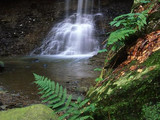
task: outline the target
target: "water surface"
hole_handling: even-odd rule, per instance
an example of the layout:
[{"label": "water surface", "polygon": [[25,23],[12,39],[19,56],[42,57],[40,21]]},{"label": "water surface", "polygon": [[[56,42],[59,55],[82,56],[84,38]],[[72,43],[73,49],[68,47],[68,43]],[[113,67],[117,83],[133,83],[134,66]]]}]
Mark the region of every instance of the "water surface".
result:
[{"label": "water surface", "polygon": [[5,87],[8,91],[16,93],[18,93],[29,96],[32,99],[37,99],[37,90],[36,85],[33,84],[34,78],[33,73],[35,73],[41,75],[46,76],[52,80],[58,82],[69,90],[69,93],[76,94],[74,95],[79,95],[90,86],[94,84],[94,80],[97,76],[98,74],[93,71],[94,67],[88,64],[88,57],[84,56],[82,56],[78,58],[76,58],[77,56],[68,57],[56,56],[37,56],[33,57],[16,57],[0,58],[0,60],[4,61],[5,65],[5,71],[2,73],[0,73],[0,84]]}]

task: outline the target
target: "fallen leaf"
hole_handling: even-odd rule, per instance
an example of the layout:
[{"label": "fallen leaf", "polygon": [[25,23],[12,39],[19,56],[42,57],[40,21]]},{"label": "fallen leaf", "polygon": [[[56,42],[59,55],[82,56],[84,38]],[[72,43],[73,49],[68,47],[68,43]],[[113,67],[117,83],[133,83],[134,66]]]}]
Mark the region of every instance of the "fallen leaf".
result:
[{"label": "fallen leaf", "polygon": [[132,71],[133,71],[138,67],[134,65],[135,66],[131,66],[130,69]]},{"label": "fallen leaf", "polygon": [[156,67],[157,66],[152,66],[148,69],[151,71],[155,69]]}]

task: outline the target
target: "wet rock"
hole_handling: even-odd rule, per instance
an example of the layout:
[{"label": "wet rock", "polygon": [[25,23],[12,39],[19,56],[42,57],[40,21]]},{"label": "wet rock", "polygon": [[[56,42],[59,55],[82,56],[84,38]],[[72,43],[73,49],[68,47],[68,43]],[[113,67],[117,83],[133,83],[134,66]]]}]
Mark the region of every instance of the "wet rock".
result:
[{"label": "wet rock", "polygon": [[6,111],[0,112],[0,119],[3,120],[56,120],[58,119],[56,114],[53,111],[53,110],[44,105],[40,104],[36,104],[38,105],[34,105],[22,108],[18,108]]},{"label": "wet rock", "polygon": [[98,53],[98,54],[89,59],[89,63],[87,64],[94,66],[96,67],[94,68],[99,67],[100,67],[100,68],[104,66],[104,63],[107,53]]},{"label": "wet rock", "polygon": [[7,110],[5,109],[9,106],[7,105],[1,105],[0,108],[2,110]]},{"label": "wet rock", "polygon": [[88,90],[88,88],[86,87],[77,87],[77,91],[81,93],[86,93]]},{"label": "wet rock", "polygon": [[[45,37],[48,32],[51,28],[54,22],[57,22],[57,19],[61,19],[64,13],[64,7],[54,7],[57,6],[64,6],[64,2],[59,2],[58,0],[50,1],[46,0],[38,1],[35,0],[31,1],[25,0],[27,1],[22,1],[18,0],[17,2],[11,1],[10,0],[6,3],[3,3],[3,1],[0,1],[0,39],[0,56],[18,55],[22,55],[30,53],[33,49],[40,45],[42,41]],[[33,4],[37,5],[33,8]]]},{"label": "wet rock", "polygon": [[33,104],[37,104],[41,102],[40,101],[32,100],[31,101],[28,97],[18,94],[20,93],[16,94],[11,94],[5,91],[1,91],[3,92],[0,92],[0,110],[6,110],[15,108],[19,108],[29,105]]},{"label": "wet rock", "polygon": [[82,100],[83,100],[86,98],[82,95],[73,94],[72,97],[72,101],[77,101],[77,100],[80,96]]},{"label": "wet rock", "polygon": [[41,61],[38,59],[34,59],[33,61],[32,59],[32,63],[37,63]]},{"label": "wet rock", "polygon": [[43,64],[43,67],[46,68],[49,66],[47,64]]}]

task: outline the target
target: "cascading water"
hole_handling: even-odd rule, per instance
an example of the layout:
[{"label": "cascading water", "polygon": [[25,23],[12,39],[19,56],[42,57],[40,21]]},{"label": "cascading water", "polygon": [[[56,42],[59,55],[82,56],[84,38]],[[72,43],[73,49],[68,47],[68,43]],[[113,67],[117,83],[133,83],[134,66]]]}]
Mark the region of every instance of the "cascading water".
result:
[{"label": "cascading water", "polygon": [[[78,2],[77,13],[69,16],[69,10],[72,0],[66,0],[66,16],[65,20],[59,23],[55,26],[52,29],[44,41],[41,47],[37,49],[37,50],[41,52],[41,55],[51,55],[55,54],[66,55],[79,55],[92,54],[99,50],[99,46],[98,42],[94,37],[94,30],[95,30],[94,26],[94,22],[93,17],[94,17],[92,13],[93,5],[94,0],[78,0]],[[35,53],[36,49],[35,51],[32,53]]]}]

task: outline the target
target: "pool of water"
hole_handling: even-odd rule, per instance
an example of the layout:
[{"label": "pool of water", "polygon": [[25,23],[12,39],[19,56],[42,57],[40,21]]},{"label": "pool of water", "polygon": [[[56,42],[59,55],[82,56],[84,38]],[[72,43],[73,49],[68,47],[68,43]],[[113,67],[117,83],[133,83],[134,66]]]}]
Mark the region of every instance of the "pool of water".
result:
[{"label": "pool of water", "polygon": [[46,76],[52,80],[58,82],[63,86],[67,88],[70,94],[71,93],[77,95],[81,95],[83,91],[86,91],[89,87],[90,86],[94,84],[94,80],[98,75],[99,73],[94,72],[94,67],[88,64],[89,62],[88,57],[84,56],[78,57],[80,58],[74,57],[65,57],[65,58],[61,56],[27,56],[25,57],[10,57],[0,58],[0,60],[4,62],[5,64],[5,68],[4,72],[0,73],[0,85],[4,86],[9,92],[14,93],[19,93],[27,96],[31,99],[37,99],[38,97],[37,92],[38,92],[35,84],[33,84],[34,78],[33,73],[40,74],[38,75]]}]

